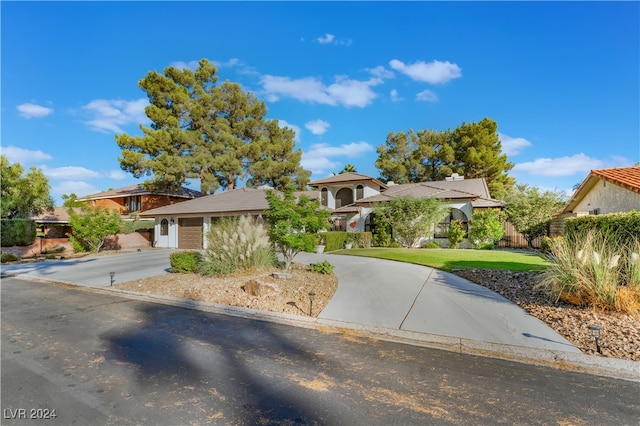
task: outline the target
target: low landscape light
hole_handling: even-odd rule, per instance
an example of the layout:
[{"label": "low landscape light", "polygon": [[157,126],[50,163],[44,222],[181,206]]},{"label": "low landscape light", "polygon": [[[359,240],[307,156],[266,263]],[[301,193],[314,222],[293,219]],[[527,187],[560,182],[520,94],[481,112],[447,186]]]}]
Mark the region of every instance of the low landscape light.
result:
[{"label": "low landscape light", "polygon": [[310,316],[312,316],[312,311],[313,301],[316,295],[316,293],[312,291],[313,292],[309,292],[308,294],[310,301],[309,317]]},{"label": "low landscape light", "polygon": [[112,286],[114,282],[114,280],[115,272],[109,272],[110,280],[110,285]]},{"label": "low landscape light", "polygon": [[597,352],[602,355],[602,351],[599,343],[599,339],[602,331],[602,327],[596,324],[592,324],[588,326],[588,327],[591,332],[591,333],[594,338],[596,346]]}]

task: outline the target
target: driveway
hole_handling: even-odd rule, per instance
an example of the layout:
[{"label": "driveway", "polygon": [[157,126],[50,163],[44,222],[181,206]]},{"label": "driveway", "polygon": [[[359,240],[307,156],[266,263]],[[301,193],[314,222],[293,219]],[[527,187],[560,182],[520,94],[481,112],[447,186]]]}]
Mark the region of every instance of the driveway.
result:
[{"label": "driveway", "polygon": [[111,283],[110,272],[115,272],[114,282],[123,282],[165,274],[169,272],[170,266],[169,256],[173,251],[169,249],[153,249],[138,251],[128,251],[117,254],[101,256],[89,256],[80,258],[9,265],[1,265],[2,276],[11,275],[23,275],[28,277],[70,284],[94,287],[108,287]]}]

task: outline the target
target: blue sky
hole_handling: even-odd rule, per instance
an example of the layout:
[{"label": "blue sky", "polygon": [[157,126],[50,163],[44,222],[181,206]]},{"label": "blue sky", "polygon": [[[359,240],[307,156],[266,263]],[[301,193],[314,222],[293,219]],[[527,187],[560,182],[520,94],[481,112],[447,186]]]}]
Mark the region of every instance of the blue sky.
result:
[{"label": "blue sky", "polygon": [[141,182],[120,169],[115,133],[139,134],[138,123],[149,124],[144,114],[146,96],[136,83],[151,70],[161,71],[168,66],[191,66],[203,57],[218,65],[220,81],[233,80],[266,102],[269,118],[276,118],[296,130],[296,144],[304,151],[302,165],[313,171],[312,180],[325,177],[351,163],[362,173],[378,177],[376,147],[384,143],[389,132],[427,129],[444,130],[487,117],[497,121],[504,151],[515,165],[510,174],[520,183],[570,192],[592,169],[628,166],[640,161],[640,2],[251,2],[1,2],[1,150],[13,162],[41,168],[49,178],[53,197],[61,204],[61,195],[75,192],[78,196]]}]

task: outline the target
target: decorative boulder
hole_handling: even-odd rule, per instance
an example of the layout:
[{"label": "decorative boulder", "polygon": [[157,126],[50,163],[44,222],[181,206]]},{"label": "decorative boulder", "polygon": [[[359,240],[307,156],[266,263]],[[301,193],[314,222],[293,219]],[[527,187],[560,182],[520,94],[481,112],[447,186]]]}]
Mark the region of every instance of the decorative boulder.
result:
[{"label": "decorative boulder", "polygon": [[262,278],[254,279],[248,281],[241,287],[243,291],[250,295],[255,296],[262,296],[275,293],[279,293],[280,291],[278,287],[273,278],[269,277]]}]

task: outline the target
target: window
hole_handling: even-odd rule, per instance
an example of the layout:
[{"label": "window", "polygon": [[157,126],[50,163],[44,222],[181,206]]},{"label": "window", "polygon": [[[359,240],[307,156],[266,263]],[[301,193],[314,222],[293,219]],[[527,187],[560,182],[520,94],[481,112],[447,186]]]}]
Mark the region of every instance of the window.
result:
[{"label": "window", "polygon": [[160,224],[160,235],[163,236],[167,236],[168,234],[168,220],[163,218]]},{"label": "window", "polygon": [[328,189],[326,188],[322,188],[321,193],[321,205],[326,206],[328,206]]},{"label": "window", "polygon": [[132,212],[138,211],[140,210],[141,198],[140,196],[132,196],[130,197],[125,197],[124,204],[127,211]]},{"label": "window", "polygon": [[457,220],[461,222],[463,230],[468,233],[468,219],[466,215],[463,211],[456,208],[452,208],[450,212],[440,223],[436,224],[434,238],[446,238],[450,223],[454,220]]},{"label": "window", "polygon": [[364,189],[363,185],[358,185],[356,188],[356,200],[364,198],[363,191],[364,193]]},{"label": "window", "polygon": [[341,188],[336,194],[336,208],[339,208],[353,203],[353,192],[351,188]]}]

